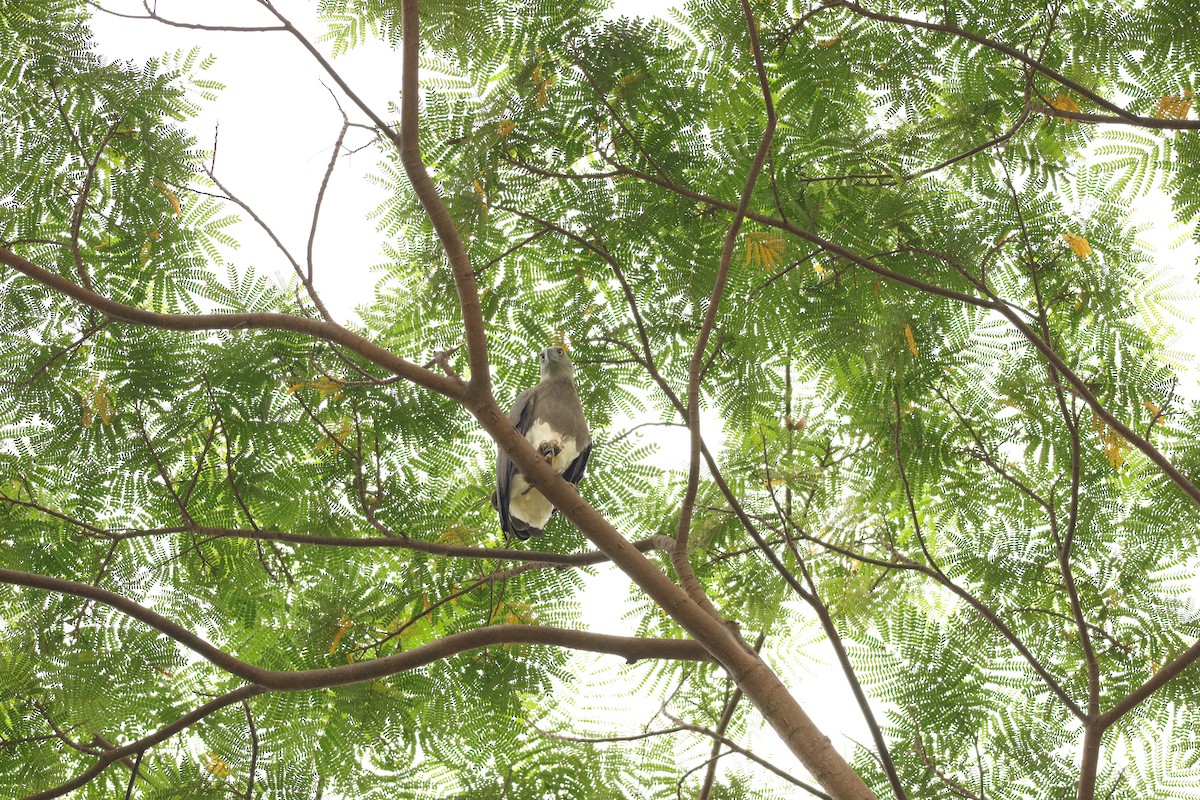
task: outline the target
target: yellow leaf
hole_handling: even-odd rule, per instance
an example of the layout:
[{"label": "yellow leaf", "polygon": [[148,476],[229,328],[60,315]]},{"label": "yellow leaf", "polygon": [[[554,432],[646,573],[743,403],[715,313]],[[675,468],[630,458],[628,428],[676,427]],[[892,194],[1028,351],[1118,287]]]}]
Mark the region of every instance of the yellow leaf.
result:
[{"label": "yellow leaf", "polygon": [[881,290],[881,282],[877,280],[874,284],[874,295],[878,296]]},{"label": "yellow leaf", "polygon": [[1114,468],[1119,468],[1124,462],[1126,458],[1126,454],[1132,447],[1120,436],[1112,431],[1108,431],[1105,436],[1103,444],[1103,448],[1109,465]]},{"label": "yellow leaf", "polygon": [[350,432],[350,425],[348,421],[343,421],[338,429],[323,437],[314,447],[314,453],[319,453],[332,445],[335,456],[339,452]]},{"label": "yellow leaf", "polygon": [[1067,243],[1070,249],[1080,258],[1086,260],[1092,251],[1088,240],[1081,236],[1071,232],[1062,234],[1063,240]]},{"label": "yellow leaf", "polygon": [[349,617],[343,616],[340,623],[340,626],[333,639],[328,652],[331,656],[338,646],[345,634],[354,623]]},{"label": "yellow leaf", "polygon": [[781,261],[786,245],[784,238],[769,232],[749,232],[746,238],[746,266],[753,262],[756,267],[765,269],[773,267]]},{"label": "yellow leaf", "polygon": [[328,376],[322,376],[315,381],[308,384],[313,388],[323,397],[331,396],[338,397],[342,396],[341,388],[342,382]]},{"label": "yellow leaf", "polygon": [[1161,411],[1160,407],[1149,401],[1144,401],[1143,405],[1152,415],[1152,424],[1159,423],[1165,423],[1165,418]]},{"label": "yellow leaf", "polygon": [[156,180],[154,184],[171,204],[174,213],[176,217],[181,216],[181,208],[179,200],[169,187],[166,186],[162,181]]},{"label": "yellow leaf", "polygon": [[291,394],[307,385],[307,383],[303,382],[301,383],[294,384],[286,390],[285,394]]},{"label": "yellow leaf", "polygon": [[521,624],[534,624],[533,615],[528,605],[520,603],[512,603],[505,601],[500,601],[493,610],[488,624],[494,624],[499,620],[503,619],[504,623],[512,625]]},{"label": "yellow leaf", "polygon": [[1193,94],[1189,89],[1183,96],[1169,95],[1163,96],[1153,117],[1163,119],[1182,119],[1186,118],[1191,108],[1193,100]]},{"label": "yellow leaf", "polygon": [[161,233],[157,230],[152,230],[149,235],[150,239],[157,241],[161,239]]},{"label": "yellow leaf", "polygon": [[538,96],[535,107],[542,108],[548,100],[548,87],[552,85],[556,79],[552,76],[539,83],[539,89]]},{"label": "yellow leaf", "polygon": [[1053,101],[1045,97],[1041,98],[1046,101],[1051,106],[1059,110],[1069,112],[1076,113],[1080,111],[1079,107],[1075,101],[1060,93]]},{"label": "yellow leaf", "polygon": [[820,40],[816,43],[820,47],[829,47],[843,41],[843,37],[839,36],[835,36],[827,39]]},{"label": "yellow leaf", "polygon": [[626,89],[640,81],[642,76],[641,70],[634,70],[618,79],[612,93],[613,99],[618,101],[622,99],[623,94]]},{"label": "yellow leaf", "polygon": [[114,394],[103,377],[94,377],[84,390],[81,399],[83,424],[87,427],[91,427],[98,416],[102,424],[110,424],[115,410]]},{"label": "yellow leaf", "polygon": [[911,325],[906,324],[905,329],[905,335],[908,347],[914,357],[918,356],[919,352],[915,340]]},{"label": "yellow leaf", "polygon": [[209,751],[204,758],[204,764],[207,771],[211,774],[218,778],[224,778],[230,776],[231,770],[228,764],[213,751]]},{"label": "yellow leaf", "polygon": [[440,543],[455,546],[461,546],[469,544],[469,539],[467,535],[467,531],[460,527],[456,526],[450,526],[436,539]]},{"label": "yellow leaf", "polygon": [[548,87],[553,84],[555,79],[553,75],[544,76],[542,68],[542,52],[540,47],[537,52],[537,60],[532,73],[532,79],[538,90],[536,105],[539,108],[543,107],[548,98]]},{"label": "yellow leaf", "polygon": [[498,127],[498,132],[501,137],[505,137],[515,129],[516,125],[512,120],[504,119]]},{"label": "yellow leaf", "polygon": [[819,275],[825,275],[825,269],[821,263],[814,261],[813,266],[813,272]]}]

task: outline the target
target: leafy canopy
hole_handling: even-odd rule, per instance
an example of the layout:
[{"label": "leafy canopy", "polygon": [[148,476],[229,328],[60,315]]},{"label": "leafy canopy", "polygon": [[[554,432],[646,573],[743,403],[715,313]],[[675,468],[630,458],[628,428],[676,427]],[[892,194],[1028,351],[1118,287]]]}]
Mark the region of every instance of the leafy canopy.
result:
[{"label": "leafy canopy", "polygon": [[[1200,783],[1196,592],[1200,418],[1166,339],[1176,297],[1128,217],[1133,203],[1160,190],[1185,223],[1200,213],[1200,138],[1191,106],[1200,52],[1191,0],[1128,3],[884,2],[750,3],[778,122],[736,240],[700,377],[700,403],[723,427],[704,431],[726,489],[702,471],[686,554],[710,600],[784,673],[837,637],[848,669],[876,708],[880,736],[846,751],[875,793],[912,796],[1178,798]],[[579,628],[590,567],[460,549],[504,548],[490,504],[494,445],[459,402],[388,375],[360,353],[288,330],[174,330],[130,324],[6,265],[0,273],[0,568],[91,584],[141,604],[242,661],[270,670],[312,670],[379,659],[492,625]],[[568,343],[597,445],[581,494],[631,541],[676,535],[687,484],[686,450],[654,457],[656,424],[684,422],[692,358],[751,161],[767,122],[745,18],[736,4],[693,1],[664,21],[618,17],[592,2],[459,0],[422,4],[420,151],[471,258],[500,405],[537,380],[532,353],[551,342]],[[618,668],[566,649],[502,643],[347,686],[249,695],[104,770],[73,797],[661,797],[702,791],[712,737],[684,730],[620,744],[571,741],[629,733],[650,706],[737,741],[759,734],[764,722],[712,663],[661,659]],[[91,6],[66,0],[13,0],[0,13],[0,244],[47,271],[122,304],[168,314],[277,312],[318,318],[300,262],[294,287],[235,260],[227,229],[240,210],[206,171],[213,158],[186,130],[186,121],[220,94],[194,51],[140,65],[101,59],[86,33]],[[109,603],[63,591],[0,590],[0,794],[33,795],[82,775],[105,750],[149,735],[247,682]],[[469,375],[458,284],[391,137],[375,135],[383,284],[354,331],[410,361]],[[323,0],[324,50],[340,55],[371,39],[402,42],[398,2]],[[796,787],[741,755],[721,759],[715,797],[793,797]],[[629,633],[684,639],[678,622],[635,588]],[[555,555],[587,551],[587,541],[562,517],[532,546]],[[663,552],[651,557],[675,577],[679,564]],[[373,125],[343,96],[351,122]],[[400,109],[376,110],[393,127]]]}]

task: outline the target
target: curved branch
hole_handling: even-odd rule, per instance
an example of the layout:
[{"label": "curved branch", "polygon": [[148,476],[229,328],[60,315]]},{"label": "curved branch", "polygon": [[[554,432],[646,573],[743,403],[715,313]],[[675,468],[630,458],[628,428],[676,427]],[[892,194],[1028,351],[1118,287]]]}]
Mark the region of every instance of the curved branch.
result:
[{"label": "curved branch", "polygon": [[34,264],[6,249],[0,248],[0,262],[44,285],[118,320],[167,330],[186,331],[265,329],[295,332],[338,344],[405,379],[450,398],[458,399],[463,396],[465,387],[462,383],[425,369],[396,355],[390,351],[335,323],[294,315],[271,312],[208,314],[173,314],[153,312],[113,301]]},{"label": "curved branch", "polygon": [[1133,114],[1107,100],[1091,90],[1072,80],[1019,50],[976,33],[951,25],[918,20],[871,11],[851,0],[835,0],[835,4],[867,18],[879,21],[932,31],[945,33],[965,39],[1001,53],[1020,62],[1069,89],[1122,117],[1134,118]]},{"label": "curved branch", "polygon": [[709,661],[713,658],[700,644],[690,640],[656,639],[617,636],[529,625],[499,625],[448,635],[429,644],[379,659],[333,667],[294,671],[269,670],[247,663],[219,649],[191,631],[122,595],[97,587],[64,579],[0,568],[0,582],[39,589],[89,599],[109,606],[157,630],[227,672],[269,691],[299,691],[333,687],[377,679],[419,667],[470,650],[505,644],[538,644],[619,655],[632,662],[643,658]]},{"label": "curved branch", "polygon": [[491,395],[491,382],[488,363],[487,343],[478,289],[470,260],[453,220],[437,191],[422,161],[419,139],[419,66],[420,50],[418,0],[402,0],[402,64],[401,127],[399,139],[393,139],[399,149],[402,162],[409,180],[445,251],[450,265],[458,295],[471,371],[468,389],[481,397]]},{"label": "curved branch", "polygon": [[708,610],[712,608],[692,568],[687,551],[688,542],[696,496],[698,490],[702,443],[700,425],[699,396],[703,359],[720,307],[738,234],[745,219],[756,184],[769,152],[777,121],[770,84],[766,73],[758,35],[758,26],[747,0],[742,0],[741,4],[746,22],[760,90],[764,99],[767,123],[744,183],[737,208],[724,238],[717,274],[704,317],[689,363],[686,422],[691,434],[688,477],[680,514],[672,560],[681,582],[692,598]]}]

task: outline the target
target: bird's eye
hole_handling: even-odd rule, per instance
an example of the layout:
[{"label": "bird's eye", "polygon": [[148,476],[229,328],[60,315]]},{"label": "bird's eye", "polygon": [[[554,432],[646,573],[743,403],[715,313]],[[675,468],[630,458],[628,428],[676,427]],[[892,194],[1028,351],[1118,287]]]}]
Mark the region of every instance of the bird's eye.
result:
[{"label": "bird's eye", "polygon": [[563,348],[557,348],[557,354],[560,356],[564,355],[565,350],[564,352]]}]

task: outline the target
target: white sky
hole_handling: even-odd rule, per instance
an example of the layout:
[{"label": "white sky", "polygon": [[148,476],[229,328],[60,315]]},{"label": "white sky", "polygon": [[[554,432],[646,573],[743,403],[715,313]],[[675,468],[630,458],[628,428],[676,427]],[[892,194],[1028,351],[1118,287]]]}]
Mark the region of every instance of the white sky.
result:
[{"label": "white sky", "polygon": [[[189,126],[203,147],[211,146],[214,130],[221,125],[215,168],[218,178],[263,216],[293,253],[303,260],[316,195],[342,120],[322,82],[333,85],[296,41],[284,33],[219,33],[170,28],[152,21],[131,21],[97,13],[93,25],[102,52],[111,57],[142,62],[163,53],[196,46],[219,57],[208,75],[227,87]],[[353,322],[355,307],[373,298],[376,279],[370,268],[379,260],[379,240],[374,224],[366,218],[382,198],[381,191],[363,179],[376,165],[377,155],[370,149],[340,160],[323,206],[315,251],[317,288],[338,321]],[[815,648],[827,665],[775,663],[813,719],[847,753],[851,739],[868,743],[869,736],[839,671],[830,666],[827,646]],[[337,60],[336,67],[361,96],[385,117],[391,117],[388,104],[398,99],[400,53],[385,46],[368,44]],[[1143,238],[1170,268],[1167,279],[1180,291],[1177,302],[1196,317],[1195,265],[1197,252],[1193,243],[1174,251],[1165,245],[1180,237],[1180,229],[1169,230],[1170,213],[1161,202],[1142,204],[1140,219],[1156,223]],[[158,12],[172,19],[220,24],[269,24],[273,20],[252,0],[208,0],[204,3],[160,0]],[[584,605],[592,611],[588,623],[597,631],[627,634],[630,628],[616,599],[628,596],[628,581],[611,569],[592,582]],[[252,221],[246,220],[230,232],[243,246],[230,259],[290,283],[290,266]],[[1166,320],[1178,327],[1173,348],[1187,373],[1181,390],[1194,395],[1200,351],[1200,339],[1183,320]],[[314,41],[321,35],[311,2],[275,0],[280,10]],[[770,732],[748,745],[784,768],[803,772]],[[668,7],[668,2],[620,2],[617,8],[642,14]],[[138,0],[112,0],[104,6],[129,14],[143,14]],[[352,130],[346,144],[351,148],[366,143],[368,133]],[[680,452],[682,440],[667,438],[661,441],[666,452]],[[646,716],[640,711],[630,718],[630,727],[640,726]],[[353,121],[360,118],[355,108],[343,102]],[[660,698],[646,698],[646,708],[656,708]],[[706,437],[716,426],[712,419],[706,421]]]}]

